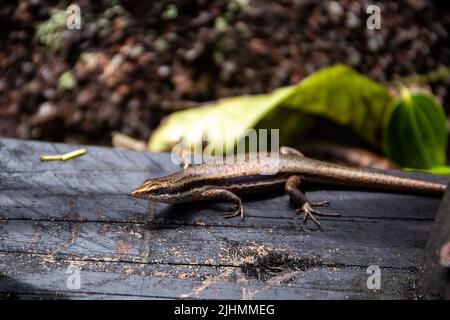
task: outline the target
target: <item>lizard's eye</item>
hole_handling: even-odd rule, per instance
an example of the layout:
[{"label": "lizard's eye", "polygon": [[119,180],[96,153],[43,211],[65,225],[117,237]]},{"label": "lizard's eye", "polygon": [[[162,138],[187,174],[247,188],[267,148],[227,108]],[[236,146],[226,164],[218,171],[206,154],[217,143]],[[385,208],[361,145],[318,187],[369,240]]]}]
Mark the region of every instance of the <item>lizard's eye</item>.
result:
[{"label": "lizard's eye", "polygon": [[163,191],[159,188],[151,190],[151,193],[156,195],[161,194],[161,191]]},{"label": "lizard's eye", "polygon": [[155,185],[149,190],[149,194],[150,193],[154,195],[158,195],[163,193],[164,189],[164,187],[160,185]]}]

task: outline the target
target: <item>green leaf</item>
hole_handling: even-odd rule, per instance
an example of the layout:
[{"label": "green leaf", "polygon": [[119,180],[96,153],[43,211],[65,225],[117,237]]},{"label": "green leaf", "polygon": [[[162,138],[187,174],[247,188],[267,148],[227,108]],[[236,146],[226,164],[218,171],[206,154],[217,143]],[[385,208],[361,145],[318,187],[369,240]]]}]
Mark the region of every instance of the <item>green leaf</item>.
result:
[{"label": "green leaf", "polygon": [[448,135],[447,120],[443,108],[433,96],[424,92],[411,92],[404,88],[401,95],[398,99],[393,101],[389,108],[391,110],[386,117],[384,125],[384,145],[387,155],[397,164],[402,167],[421,169],[433,169],[443,172],[443,167],[445,170],[446,160],[447,137]]},{"label": "green leaf", "polygon": [[70,90],[74,89],[77,83],[75,78],[72,72],[70,70],[63,73],[62,73],[58,80],[58,90],[62,92],[63,91]]},{"label": "green leaf", "polygon": [[149,143],[149,149],[153,151],[162,151],[167,150],[181,140],[188,145],[196,144],[205,137],[209,142],[218,147],[225,145],[229,151],[241,137],[245,134],[245,130],[254,127],[259,120],[288,96],[290,95],[293,89],[292,87],[285,87],[276,90],[270,94],[266,94],[247,96],[241,96],[223,99],[217,101],[206,105],[176,112],[167,117],[163,122],[155,131],[151,137]]},{"label": "green leaf", "polygon": [[[265,128],[280,128],[280,140],[288,144],[296,139],[297,134],[291,136],[291,134],[301,132],[310,127],[311,121],[304,121],[306,115],[313,115],[325,117],[342,125],[349,126],[372,143],[379,141],[377,137],[391,96],[386,88],[362,75],[351,68],[343,65],[336,65],[321,70],[309,76],[296,85],[279,88],[271,93],[227,98],[195,108],[176,112],[168,116],[155,131],[149,141],[149,149],[153,151],[160,151],[167,150],[182,139],[189,145],[197,143],[205,136],[215,146],[219,146],[225,142],[229,151],[232,143],[245,134],[245,130],[256,127],[263,121]],[[291,111],[291,116],[286,117],[286,110]],[[271,124],[272,119],[279,119]],[[281,118],[278,113],[284,113]]]},{"label": "green leaf", "polygon": [[287,145],[292,145],[294,141],[299,141],[307,131],[314,127],[315,119],[311,116],[298,112],[293,112],[289,109],[279,107],[274,109],[262,118],[257,124],[255,129],[268,129],[281,128],[279,144],[280,146]]},{"label": "green leaf", "polygon": [[450,175],[450,166],[434,166],[428,169],[406,168],[402,168],[402,170],[411,171],[419,171],[437,174],[446,175]]},{"label": "green leaf", "polygon": [[62,35],[66,22],[66,11],[58,9],[51,9],[51,15],[49,19],[39,24],[37,27],[36,37],[46,46],[53,49],[58,49],[61,45],[62,39]]},{"label": "green leaf", "polygon": [[386,87],[373,81],[357,72],[353,69],[344,65],[337,65],[332,67],[323,69],[311,75],[298,84],[294,95],[283,103],[283,105],[303,112],[309,114],[325,117],[342,125],[351,127],[352,129],[370,142],[377,144],[380,139],[378,136],[391,97]]}]

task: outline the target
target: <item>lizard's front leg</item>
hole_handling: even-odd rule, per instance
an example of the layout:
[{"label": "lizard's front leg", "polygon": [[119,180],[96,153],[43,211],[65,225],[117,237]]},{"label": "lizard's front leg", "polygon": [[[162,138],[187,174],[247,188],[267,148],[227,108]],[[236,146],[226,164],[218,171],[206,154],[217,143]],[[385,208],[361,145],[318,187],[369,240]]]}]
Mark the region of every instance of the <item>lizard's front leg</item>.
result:
[{"label": "lizard's front leg", "polygon": [[205,200],[211,199],[226,200],[235,203],[237,209],[234,211],[224,213],[224,218],[229,218],[234,217],[240,215],[243,220],[244,215],[242,203],[241,199],[237,195],[230,191],[225,189],[216,188],[216,189],[212,188],[206,190],[201,193],[201,198]]},{"label": "lizard's front leg", "polygon": [[285,191],[289,196],[292,203],[297,207],[296,212],[303,212],[304,216],[304,222],[306,222],[309,217],[320,227],[320,223],[316,217],[314,217],[314,214],[318,215],[327,216],[341,216],[337,213],[325,213],[318,211],[313,208],[315,206],[320,206],[329,205],[329,201],[324,201],[316,203],[310,202],[299,188],[301,181],[301,176],[293,175],[288,178],[285,185]]},{"label": "lizard's front leg", "polygon": [[182,145],[178,144],[173,148],[173,152],[178,156],[178,159],[180,166],[181,169],[184,170],[191,166],[191,154],[186,151]]}]

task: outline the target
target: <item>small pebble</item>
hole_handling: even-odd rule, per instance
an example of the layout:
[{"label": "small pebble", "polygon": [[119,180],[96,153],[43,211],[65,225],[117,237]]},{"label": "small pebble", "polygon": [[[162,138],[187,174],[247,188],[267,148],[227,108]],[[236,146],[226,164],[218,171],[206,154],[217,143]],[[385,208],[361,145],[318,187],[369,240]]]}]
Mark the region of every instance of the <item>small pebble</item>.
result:
[{"label": "small pebble", "polygon": [[163,65],[158,68],[157,72],[160,77],[165,77],[163,78],[170,76],[171,72],[171,68],[169,66],[165,65]]},{"label": "small pebble", "polygon": [[328,8],[327,6],[329,16],[334,23],[339,23],[342,16],[343,16],[344,12],[344,10],[340,4],[336,1],[332,1],[328,3]]}]

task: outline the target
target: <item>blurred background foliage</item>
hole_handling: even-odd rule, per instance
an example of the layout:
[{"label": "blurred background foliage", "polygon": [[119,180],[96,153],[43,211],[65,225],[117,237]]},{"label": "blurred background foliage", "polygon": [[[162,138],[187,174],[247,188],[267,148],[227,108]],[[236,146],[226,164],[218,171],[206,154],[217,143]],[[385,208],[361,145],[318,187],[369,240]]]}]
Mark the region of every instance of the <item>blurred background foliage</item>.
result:
[{"label": "blurred background foliage", "polygon": [[[344,65],[335,65],[314,73],[295,86],[282,87],[269,94],[249,95],[227,98],[194,108],[173,113],[156,129],[149,142],[149,149],[153,151],[168,151],[181,140],[188,149],[205,142],[213,150],[222,150],[223,146],[229,151],[234,151],[234,145],[246,137],[247,130],[258,126],[264,117],[269,128],[280,128],[286,145],[295,145],[295,135],[285,129],[284,124],[276,122],[267,122],[275,113],[279,113],[281,108],[287,108],[296,113],[321,116],[341,125],[349,127],[357,134],[373,145],[383,150],[399,166],[441,173],[450,173],[446,166],[446,156],[448,128],[446,116],[443,108],[433,96],[424,91],[411,92],[399,82],[400,94],[396,96],[390,93],[388,88],[373,81]],[[307,126],[305,130],[315,129],[308,120],[296,119],[294,128]]]},{"label": "blurred background foliage", "polygon": [[[201,127],[217,129],[216,123],[230,131],[230,137],[237,137],[245,127],[281,128],[281,141],[313,155],[323,156],[323,147],[346,153],[344,161],[350,160],[348,154],[369,151],[373,159],[386,155],[400,167],[446,170],[447,115],[450,109],[449,96],[450,79],[446,75],[450,61],[450,4],[444,0],[377,1],[381,8],[382,22],[380,30],[367,30],[365,9],[372,2],[343,0],[331,1],[297,0],[270,2],[261,0],[197,1],[122,1],[114,0],[94,1],[78,0],[82,17],[81,30],[68,30],[65,26],[65,11],[71,1],[9,1],[0,8],[0,136],[80,143],[110,145],[113,130],[140,140],[148,140],[153,150],[167,149],[184,129],[195,137]],[[395,84],[401,79],[410,87],[419,86],[401,94]],[[209,107],[205,102],[219,100]],[[189,108],[202,105],[198,111]]]}]

